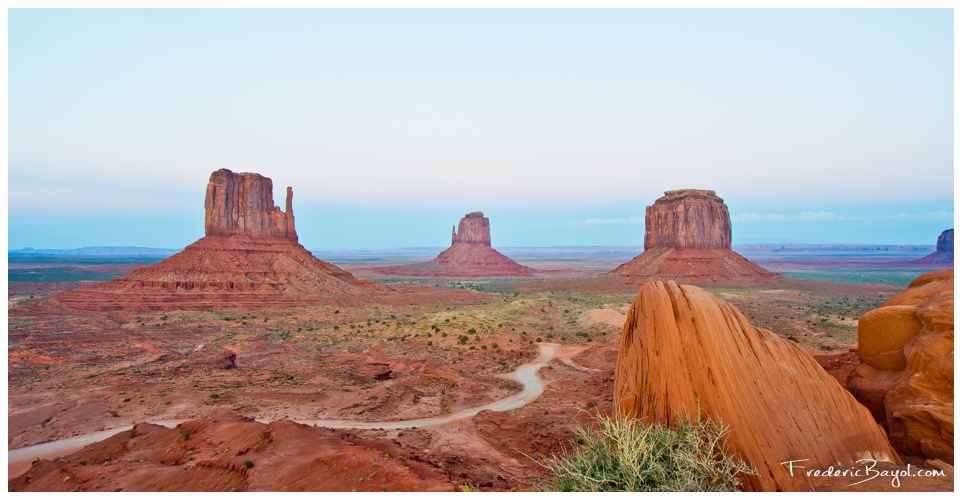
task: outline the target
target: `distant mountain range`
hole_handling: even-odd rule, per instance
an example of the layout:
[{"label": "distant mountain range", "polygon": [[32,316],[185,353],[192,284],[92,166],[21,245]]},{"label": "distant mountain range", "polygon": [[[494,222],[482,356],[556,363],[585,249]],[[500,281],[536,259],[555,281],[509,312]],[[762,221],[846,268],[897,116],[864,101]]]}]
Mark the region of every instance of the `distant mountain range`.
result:
[{"label": "distant mountain range", "polygon": [[36,249],[29,247],[18,250],[8,250],[8,257],[64,256],[71,256],[75,257],[84,256],[94,256],[98,257],[111,256],[122,256],[135,257],[139,256],[162,257],[172,256],[183,249],[169,249],[142,247],[120,246],[99,246],[97,247],[85,247],[74,249]]},{"label": "distant mountain range", "polygon": [[[765,256],[784,258],[789,255],[820,254],[842,254],[854,257],[860,254],[899,256],[922,256],[935,250],[935,245],[823,244],[765,244],[732,245],[732,249],[748,257],[765,260]],[[540,247],[507,247],[496,247],[502,253],[512,258],[526,259],[537,258],[562,259],[621,259],[634,257],[645,249],[641,246],[562,246]],[[98,246],[73,249],[35,249],[30,247],[8,251],[8,258],[17,258],[51,256],[90,257],[152,257],[165,258],[183,250],[176,249],[123,246]],[[406,247],[391,249],[328,250],[312,250],[313,255],[325,260],[362,260],[392,258],[410,259],[433,258],[445,247]]]}]

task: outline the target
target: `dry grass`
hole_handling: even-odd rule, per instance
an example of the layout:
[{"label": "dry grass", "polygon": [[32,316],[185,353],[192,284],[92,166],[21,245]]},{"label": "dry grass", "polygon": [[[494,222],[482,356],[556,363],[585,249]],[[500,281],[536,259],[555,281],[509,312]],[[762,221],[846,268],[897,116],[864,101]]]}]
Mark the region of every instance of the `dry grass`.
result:
[{"label": "dry grass", "polygon": [[551,471],[551,481],[543,486],[544,490],[564,491],[737,491],[741,481],[740,474],[754,474],[753,470],[740,460],[722,452],[722,441],[727,429],[709,420],[679,422],[674,429],[645,425],[635,420],[600,416],[597,429],[580,428],[576,442],[582,445],[580,450],[563,456],[555,456],[544,465]]}]

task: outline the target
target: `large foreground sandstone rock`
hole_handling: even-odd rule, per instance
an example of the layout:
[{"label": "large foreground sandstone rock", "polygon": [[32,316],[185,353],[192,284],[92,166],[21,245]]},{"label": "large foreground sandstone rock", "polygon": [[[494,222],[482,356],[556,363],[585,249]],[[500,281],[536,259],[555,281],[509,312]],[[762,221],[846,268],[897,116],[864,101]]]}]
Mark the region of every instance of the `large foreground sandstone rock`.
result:
[{"label": "large foreground sandstone rock", "polygon": [[125,310],[131,311],[228,309],[243,310],[303,306],[321,303],[349,304],[359,299],[392,293],[388,287],[357,278],[333,265],[316,258],[297,242],[292,206],[292,188],[287,188],[286,212],[274,205],[271,179],[252,173],[236,173],[223,169],[212,173],[206,190],[205,207],[205,236],[179,253],[150,266],[138,269],[124,277],[58,294],[55,299],[70,307],[102,311]]},{"label": "large foreground sandstone rock", "polygon": [[452,227],[452,244],[436,258],[428,262],[398,266],[377,267],[377,272],[392,275],[433,277],[521,277],[533,275],[536,271],[531,268],[521,265],[491,247],[490,220],[479,211],[467,214],[460,220],[457,231]]},{"label": "large foreground sandstone rock", "polygon": [[881,462],[898,462],[898,457],[869,411],[857,401],[802,348],[767,331],[753,327],[735,307],[694,286],[659,281],[646,284],[629,310],[625,324],[616,366],[614,404],[617,413],[653,424],[671,425],[690,416],[708,417],[731,428],[725,447],[755,468],[759,475],[745,478],[746,489],[758,491],[806,491],[813,487],[812,479],[797,469],[793,475],[782,462],[793,461],[809,470],[852,465],[859,459],[872,458]]},{"label": "large foreground sandstone rock", "polygon": [[849,383],[851,392],[870,409],[877,420],[887,427],[891,442],[900,453],[920,457],[952,459],[954,455],[954,268],[924,274],[913,281],[906,290],[887,301],[879,308],[864,314],[859,321],[859,355],[862,361]]},{"label": "large foreground sandstone rock", "polygon": [[689,283],[725,283],[748,284],[771,283],[783,277],[764,269],[731,250],[731,223],[728,209],[723,200],[710,190],[683,189],[667,192],[651,206],[646,208],[645,251],[630,261],[615,268],[611,273],[624,276],[627,283],[640,285],[652,280],[672,280]]},{"label": "large foreground sandstone rock", "polygon": [[936,251],[917,260],[913,263],[922,264],[942,265],[949,266],[954,266],[954,229],[948,229],[941,233],[937,240]]}]

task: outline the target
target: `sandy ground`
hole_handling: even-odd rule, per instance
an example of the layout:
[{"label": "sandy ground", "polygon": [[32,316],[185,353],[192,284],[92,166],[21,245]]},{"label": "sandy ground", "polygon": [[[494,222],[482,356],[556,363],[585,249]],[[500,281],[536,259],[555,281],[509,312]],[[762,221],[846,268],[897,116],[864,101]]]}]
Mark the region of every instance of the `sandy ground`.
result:
[{"label": "sandy ground", "polygon": [[627,315],[612,309],[594,309],[587,311],[587,317],[592,321],[603,323],[618,327],[622,327],[624,325]]}]

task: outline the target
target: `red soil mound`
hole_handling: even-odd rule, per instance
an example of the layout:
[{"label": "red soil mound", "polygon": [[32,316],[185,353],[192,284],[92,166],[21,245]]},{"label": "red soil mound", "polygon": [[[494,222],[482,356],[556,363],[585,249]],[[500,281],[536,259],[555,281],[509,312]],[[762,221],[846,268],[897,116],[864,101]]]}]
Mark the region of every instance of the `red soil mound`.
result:
[{"label": "red soil mound", "polygon": [[808,470],[854,466],[857,460],[870,457],[882,462],[899,461],[885,434],[866,409],[798,345],[780,338],[771,332],[753,327],[739,310],[698,287],[653,281],[644,287],[629,310],[618,355],[614,395],[615,410],[621,415],[638,418],[646,423],[670,426],[686,418],[709,418],[730,428],[725,447],[754,467],[758,475],[744,477],[746,489],[757,491],[805,491],[815,486],[811,478],[796,470],[794,474],[783,463],[796,460]]},{"label": "red soil mound", "polygon": [[376,491],[453,491],[456,486],[440,466],[410,458],[418,451],[393,443],[365,441],[348,432],[314,427],[283,421],[264,424],[236,418],[190,420],[172,429],[150,424],[141,424],[55,461],[40,460],[33,463],[28,472],[9,480],[9,491]]}]

